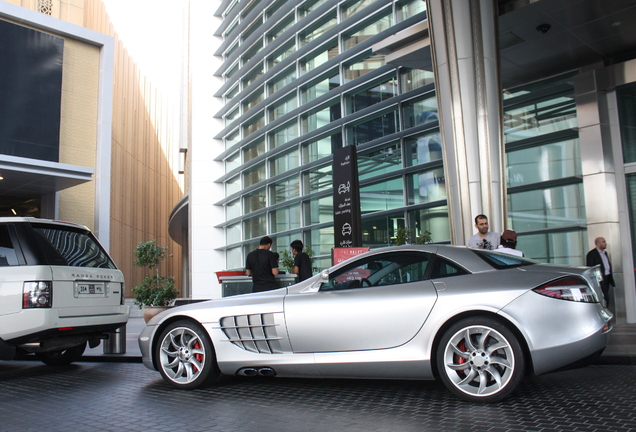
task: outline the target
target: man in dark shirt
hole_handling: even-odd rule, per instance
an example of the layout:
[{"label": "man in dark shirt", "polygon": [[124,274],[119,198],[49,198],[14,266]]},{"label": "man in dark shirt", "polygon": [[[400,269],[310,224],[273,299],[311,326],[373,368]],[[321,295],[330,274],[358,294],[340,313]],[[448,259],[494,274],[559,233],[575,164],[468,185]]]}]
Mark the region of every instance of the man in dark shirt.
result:
[{"label": "man in dark shirt", "polygon": [[291,243],[292,253],[295,256],[293,274],[298,274],[298,283],[309,278],[312,276],[312,266],[311,261],[308,255],[303,252],[303,244],[301,240],[296,240]]},{"label": "man in dark shirt", "polygon": [[253,285],[252,292],[259,292],[272,290],[277,288],[275,275],[278,275],[278,264],[274,254],[270,251],[272,244],[272,239],[266,236],[261,239],[259,248],[249,253],[246,258],[246,276],[252,276]]}]

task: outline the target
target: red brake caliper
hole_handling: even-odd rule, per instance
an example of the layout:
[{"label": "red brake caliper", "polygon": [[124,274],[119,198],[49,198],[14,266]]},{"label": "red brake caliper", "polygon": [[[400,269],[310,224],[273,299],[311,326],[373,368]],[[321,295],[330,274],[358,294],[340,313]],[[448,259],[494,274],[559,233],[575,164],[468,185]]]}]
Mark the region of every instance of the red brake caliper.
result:
[{"label": "red brake caliper", "polygon": [[[201,363],[203,359],[203,354],[195,354],[195,357],[198,362]],[[194,346],[195,349],[200,349],[201,347],[202,346],[198,343],[197,342]],[[193,364],[193,368],[195,369],[195,372],[198,372],[197,368]]]},{"label": "red brake caliper", "polygon": [[[466,359],[456,354],[455,353],[456,358],[455,360],[457,364],[462,364],[466,362]],[[466,352],[464,351],[466,350],[464,341],[462,340],[457,346],[462,352]],[[464,371],[457,371],[461,376],[465,376],[465,375]]]}]

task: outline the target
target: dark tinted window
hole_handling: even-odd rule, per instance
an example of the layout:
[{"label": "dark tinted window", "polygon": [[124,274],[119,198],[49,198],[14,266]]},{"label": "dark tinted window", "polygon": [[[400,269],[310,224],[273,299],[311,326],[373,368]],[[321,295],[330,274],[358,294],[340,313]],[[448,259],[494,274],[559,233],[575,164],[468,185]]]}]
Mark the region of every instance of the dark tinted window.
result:
[{"label": "dark tinted window", "polygon": [[456,276],[468,274],[468,272],[457,265],[439,257],[437,257],[431,278],[434,279],[443,278],[452,276]]},{"label": "dark tinted window", "polygon": [[109,257],[94,238],[91,233],[83,230],[55,225],[33,225],[34,230],[39,244],[46,257],[49,264],[54,265],[61,265],[81,267],[106,268],[115,269],[116,267]]},{"label": "dark tinted window", "polygon": [[483,250],[471,249],[472,252],[476,254],[490,265],[498,269],[512,268],[515,267],[539,264],[538,262],[530,259],[503,253]]},{"label": "dark tinted window", "polygon": [[16,254],[9,232],[7,225],[0,225],[0,266],[14,266],[19,264]]},{"label": "dark tinted window", "polygon": [[356,288],[363,288],[371,286],[383,286],[413,282],[424,279],[430,256],[428,253],[396,252],[379,255],[358,260],[346,266],[331,274],[328,283],[322,285],[321,290],[338,290]]}]

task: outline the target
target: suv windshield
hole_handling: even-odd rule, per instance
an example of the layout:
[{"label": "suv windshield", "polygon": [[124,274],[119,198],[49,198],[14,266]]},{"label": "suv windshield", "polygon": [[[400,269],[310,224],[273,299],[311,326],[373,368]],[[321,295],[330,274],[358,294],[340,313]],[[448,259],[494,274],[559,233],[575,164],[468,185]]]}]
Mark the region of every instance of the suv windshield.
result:
[{"label": "suv windshield", "polygon": [[36,234],[37,239],[50,265],[58,265],[115,269],[117,268],[90,232],[79,229],[57,225],[33,224],[33,228]]},{"label": "suv windshield", "polygon": [[539,262],[526,258],[507,254],[500,252],[491,251],[475,249],[470,250],[496,269],[501,269],[512,268],[516,267],[539,264]]}]

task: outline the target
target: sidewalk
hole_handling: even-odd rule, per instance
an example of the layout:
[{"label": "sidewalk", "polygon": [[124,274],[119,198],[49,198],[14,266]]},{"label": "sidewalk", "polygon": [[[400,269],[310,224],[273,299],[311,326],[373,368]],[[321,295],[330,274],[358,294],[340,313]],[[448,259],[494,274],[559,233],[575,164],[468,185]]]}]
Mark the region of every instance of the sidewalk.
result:
[{"label": "sidewalk", "polygon": [[[613,328],[609,343],[600,359],[595,362],[595,364],[611,365],[636,365],[636,324],[622,324],[617,325]],[[95,348],[86,350],[81,361],[92,362],[120,362],[141,363],[141,355],[137,340],[138,336],[145,326],[144,318],[136,317],[131,317],[128,322],[126,332],[126,354],[103,354],[103,343]]]}]

